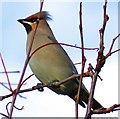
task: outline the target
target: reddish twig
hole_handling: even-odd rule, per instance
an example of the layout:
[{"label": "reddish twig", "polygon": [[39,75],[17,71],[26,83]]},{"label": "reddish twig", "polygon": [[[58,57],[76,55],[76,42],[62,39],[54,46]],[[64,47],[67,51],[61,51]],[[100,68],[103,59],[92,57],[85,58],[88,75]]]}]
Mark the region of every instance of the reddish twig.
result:
[{"label": "reddish twig", "polygon": [[[48,87],[52,87],[50,86],[54,87],[58,87],[66,82],[71,80],[75,80],[76,78],[80,78],[81,76],[81,74],[75,74],[63,80],[59,81],[52,81],[49,83],[43,84],[42,82],[42,85],[38,85],[34,86],[31,88],[21,90],[20,89],[18,93],[30,92],[31,91],[41,88]],[[4,96],[0,96],[0,101],[1,101],[12,96],[13,94],[12,93]],[[84,73],[83,76],[84,77],[90,77],[91,75],[92,74],[88,71]],[[32,76],[31,74],[28,78],[30,78],[30,76]],[[26,79],[27,79],[27,78],[26,78]]]},{"label": "reddish twig", "polygon": [[50,45],[63,45],[76,48],[87,50],[98,50],[100,48],[84,48],[74,45],[63,43],[53,42],[55,43],[47,43],[41,46],[40,46],[33,51],[30,55],[29,57],[31,58],[37,51]]},{"label": "reddish twig", "polygon": [[[10,91],[10,89],[4,84],[8,84],[9,83],[0,82],[0,84],[8,90]],[[23,96],[19,94],[18,93],[19,97],[26,99],[27,98]],[[19,85],[17,84],[12,84],[11,82],[11,85]],[[0,100],[1,102],[2,98],[0,95]],[[12,94],[13,94],[13,93],[12,92]]]},{"label": "reddish twig", "polygon": [[120,32],[113,40],[110,48],[108,52],[105,57],[106,58],[107,58],[113,54],[114,53],[119,51],[120,49],[116,50],[112,52],[113,47],[115,42],[118,37],[120,37]]},{"label": "reddish twig", "polygon": [[0,52],[0,57],[4,70],[4,71],[6,75],[7,79],[10,91],[13,92],[13,90],[11,86],[9,78],[6,67],[4,61],[2,57],[2,54]]},{"label": "reddish twig", "polygon": [[90,119],[91,118],[91,114],[92,102],[94,94],[96,82],[97,80],[96,81],[98,74],[97,70],[94,75],[92,77],[91,87],[88,101],[87,109],[85,117],[85,119]]},{"label": "reddish twig", "polygon": [[24,80],[22,81],[24,82],[22,82],[20,87],[30,78],[35,74],[32,74],[29,76]]},{"label": "reddish twig", "polygon": [[[95,72],[95,70],[92,65],[93,64],[89,63],[88,72],[92,72],[91,76],[93,76]],[[103,80],[100,76],[99,74],[98,76],[101,81]]]},{"label": "reddish twig", "polygon": [[100,47],[101,49],[104,45],[104,33],[106,25],[106,24],[109,19],[108,15],[106,13],[107,4],[107,0],[105,0],[105,5],[103,7],[104,12],[103,17],[103,25],[101,29],[99,30],[100,34]]},{"label": "reddish twig", "polygon": [[79,62],[78,63],[74,63],[74,65],[78,65],[83,63]]},{"label": "reddish twig", "polygon": [[[39,11],[41,12],[43,7],[44,1],[45,0],[40,0],[40,10]],[[38,16],[39,20],[41,17],[39,12],[39,18]]]},{"label": "reddish twig", "polygon": [[84,72],[84,70],[86,59],[84,53],[84,46],[83,33],[82,19],[82,2],[80,2],[80,14],[79,12],[80,22],[79,29],[80,31],[81,41],[82,55],[82,63],[81,76],[80,77],[78,90],[77,94],[76,98],[77,96],[75,104],[76,106],[76,112],[75,110],[76,114],[76,119],[78,119],[78,108],[79,98],[81,93],[80,90],[81,92],[82,80]]},{"label": "reddish twig", "polygon": [[[13,109],[17,96],[18,91],[19,92],[23,78],[27,67],[29,61],[29,57],[31,50],[34,39],[37,29],[39,21],[38,19],[36,22],[36,23],[34,31],[32,35],[32,36],[29,48],[28,49],[27,55],[24,66],[22,72],[18,85],[14,95],[13,96],[11,107],[10,112],[9,118],[11,118],[12,117]],[[40,14],[42,10],[43,4],[44,1],[40,1],[41,6],[40,7],[40,13],[39,14]],[[40,19],[40,15],[39,15],[39,19]]]},{"label": "reddish twig", "polygon": [[95,72],[92,77],[92,79],[90,93],[88,102],[87,109],[85,117],[85,119],[87,119],[91,118],[91,114],[92,102],[94,96],[94,92],[97,80],[98,75],[101,70],[101,69],[104,65],[105,63],[104,48],[104,33],[107,22],[109,18],[107,14],[106,13],[107,4],[107,0],[105,0],[105,5],[103,7],[104,11],[103,9],[104,13],[103,20],[103,25],[101,29],[99,30],[100,34],[100,44],[99,48],[100,46],[100,51],[98,53],[97,62],[95,70]]},{"label": "reddish twig", "polygon": [[91,114],[104,114],[109,113],[115,111],[120,110],[120,104],[114,104],[114,105],[108,108],[104,108],[97,110],[93,110],[92,109]]}]

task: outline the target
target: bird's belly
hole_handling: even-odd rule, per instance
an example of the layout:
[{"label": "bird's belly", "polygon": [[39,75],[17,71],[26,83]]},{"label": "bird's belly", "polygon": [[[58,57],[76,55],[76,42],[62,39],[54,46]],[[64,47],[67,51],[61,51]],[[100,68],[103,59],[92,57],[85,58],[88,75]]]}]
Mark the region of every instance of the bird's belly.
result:
[{"label": "bird's belly", "polygon": [[[73,69],[68,57],[69,56],[64,55],[64,52],[63,51],[59,52],[56,50],[54,49],[56,48],[51,48],[51,46],[47,46],[49,47],[46,47],[46,49],[41,50],[35,53],[30,60],[30,63],[29,63],[32,70],[35,75],[41,82],[46,83],[51,82],[55,80],[64,80],[66,78],[71,77],[69,76],[73,75]],[[71,92],[72,89],[73,91],[75,87],[76,88],[77,85],[73,79],[72,81],[70,81],[60,86],[60,88],[50,88],[54,91],[59,94],[67,94]]]}]

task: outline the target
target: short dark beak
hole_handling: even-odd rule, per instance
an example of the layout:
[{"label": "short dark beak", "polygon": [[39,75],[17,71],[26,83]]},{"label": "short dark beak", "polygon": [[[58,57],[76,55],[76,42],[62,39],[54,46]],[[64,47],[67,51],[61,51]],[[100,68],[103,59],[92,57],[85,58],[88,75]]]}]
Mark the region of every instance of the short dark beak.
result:
[{"label": "short dark beak", "polygon": [[32,27],[26,19],[18,19],[17,21],[23,25],[25,27],[27,34],[32,30]]},{"label": "short dark beak", "polygon": [[18,19],[17,21],[21,23],[22,25],[24,20],[25,19]]}]

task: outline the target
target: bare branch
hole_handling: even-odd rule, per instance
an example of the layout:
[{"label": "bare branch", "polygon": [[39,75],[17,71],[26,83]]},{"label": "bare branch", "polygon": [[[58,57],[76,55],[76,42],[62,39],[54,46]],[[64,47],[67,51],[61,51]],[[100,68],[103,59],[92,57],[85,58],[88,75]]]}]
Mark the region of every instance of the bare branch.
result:
[{"label": "bare branch", "polygon": [[[20,73],[20,71],[7,71],[8,74],[9,73]],[[6,72],[0,72],[0,74],[6,73]]]},{"label": "bare branch", "polygon": [[104,14],[103,19],[103,25],[101,29],[99,30],[100,34],[100,50],[104,45],[104,33],[107,22],[109,19],[108,15],[106,14],[107,4],[107,0],[105,0],[105,5],[103,7],[103,12],[104,10],[103,16]]},{"label": "bare branch", "polygon": [[1,113],[0,114],[1,115],[5,117],[8,118],[10,117],[5,114]]},{"label": "bare branch", "polygon": [[84,71],[85,64],[86,60],[84,53],[84,44],[83,35],[83,31],[82,18],[82,2],[80,2],[80,12],[79,13],[80,23],[79,27],[81,40],[82,54],[82,63],[81,76],[80,77],[78,91],[76,97],[77,98],[75,104],[76,102],[76,119],[78,119],[78,107],[79,99],[81,92],[80,93],[81,90],[82,82]]},{"label": "bare branch", "polygon": [[[0,82],[0,84],[8,90],[10,91],[10,89],[3,83],[5,82]],[[19,94],[18,93],[19,97],[26,99],[27,98],[23,96]],[[0,95],[0,100],[1,102],[2,98]],[[15,85],[19,85],[17,84],[15,84]],[[12,92],[12,94],[11,97],[13,94]],[[12,86],[12,83],[11,84]],[[14,84],[13,84],[13,85],[14,85]]]},{"label": "bare branch", "polygon": [[88,102],[87,109],[85,117],[85,119],[87,119],[91,118],[91,114],[92,102],[94,96],[94,92],[97,80],[98,75],[101,70],[101,69],[104,65],[105,63],[104,48],[104,33],[106,25],[107,22],[109,18],[107,14],[106,13],[107,4],[107,0],[105,0],[105,3],[103,7],[104,12],[103,21],[103,25],[101,29],[99,30],[100,34],[100,44],[99,48],[100,46],[100,51],[98,53],[97,62],[95,70],[95,72],[92,77],[92,79],[90,93]]},{"label": "bare branch", "polygon": [[108,108],[103,108],[99,110],[93,110],[92,109],[91,114],[104,114],[109,113],[115,111],[120,110],[120,104],[114,104],[114,105]]},{"label": "bare branch", "polygon": [[[31,52],[32,44],[33,44],[34,39],[37,30],[38,24],[39,23],[39,20],[36,21],[36,25],[35,25],[35,28],[31,38],[31,42],[30,42],[30,45],[28,49],[28,52],[27,52],[27,57],[26,57],[25,63],[22,72],[16,91],[14,94],[12,99],[12,104],[11,104],[10,115],[9,116],[11,118],[12,117],[13,109],[17,97],[17,95],[20,89],[23,78],[30,58],[29,58],[30,52]],[[40,6],[40,12],[42,11],[43,3],[44,1],[42,0],[42,1],[40,1],[41,6]],[[39,15],[39,19],[40,19],[40,15]],[[39,13],[40,14],[40,13]]]},{"label": "bare branch", "polygon": [[119,51],[120,49],[116,50],[112,52],[113,47],[115,42],[118,37],[120,37],[120,32],[113,40],[110,48],[108,52],[105,57],[106,58],[107,58],[113,54],[114,53]]},{"label": "bare branch", "polygon": [[[27,89],[19,90],[18,94],[19,93],[21,93],[33,91],[37,89],[38,90],[45,87],[50,87],[57,88],[61,86],[59,85],[61,85],[67,82],[67,81],[74,80],[77,78],[80,78],[81,76],[81,74],[75,74],[63,80],[60,81],[56,80],[58,81],[54,80],[45,84],[41,83],[38,85],[37,83],[37,85]],[[0,101],[1,101],[12,96],[14,94],[12,93],[4,96],[0,96]],[[84,77],[91,77],[91,73],[88,71],[84,73],[83,76]],[[30,74],[29,78],[31,76]]]},{"label": "bare branch", "polygon": [[31,58],[37,51],[50,45],[64,45],[70,47],[81,49],[88,50],[99,50],[99,48],[84,48],[74,45],[64,43],[60,43],[56,42],[58,43],[54,42],[52,43],[47,43],[37,48],[30,54],[29,58]]},{"label": "bare branch", "polygon": [[4,71],[6,75],[9,87],[11,92],[13,92],[10,82],[9,78],[6,67],[4,61],[2,57],[2,54],[0,52],[0,57],[4,70]]},{"label": "bare branch", "polygon": [[85,119],[87,119],[91,118],[91,114],[92,102],[94,94],[96,82],[97,80],[98,72],[96,71],[92,78],[91,86],[90,93],[88,101],[87,110],[85,117]]},{"label": "bare branch", "polygon": [[[20,89],[18,93],[20,93],[29,92],[37,89],[38,90],[45,87],[55,87],[53,88],[58,87],[62,84],[70,80],[74,80],[75,78],[79,78],[80,76],[80,74],[75,74],[77,75],[73,75],[61,81],[54,81],[54,80],[51,82],[45,84],[41,83],[39,84],[41,85],[32,86],[34,87],[30,88],[21,90]],[[0,101],[1,101],[7,98],[12,96],[14,94],[12,93],[4,96],[0,96]],[[83,75],[85,76],[89,76],[89,74],[87,73],[85,74]],[[31,75],[30,74],[30,76],[31,76]]]}]

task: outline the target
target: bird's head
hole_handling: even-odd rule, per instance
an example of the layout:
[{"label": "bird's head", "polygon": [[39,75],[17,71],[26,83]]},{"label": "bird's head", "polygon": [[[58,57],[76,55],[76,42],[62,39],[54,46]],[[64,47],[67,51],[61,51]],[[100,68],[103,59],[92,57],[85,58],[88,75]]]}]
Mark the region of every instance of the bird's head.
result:
[{"label": "bird's head", "polygon": [[[34,28],[37,21],[45,19],[43,20],[51,20],[51,18],[49,14],[47,13],[49,12],[43,11],[41,12],[39,14],[39,12],[27,17],[28,18],[22,19],[18,19],[17,21],[24,25],[25,28],[27,33],[28,33]],[[40,18],[39,16],[40,14]]]}]

